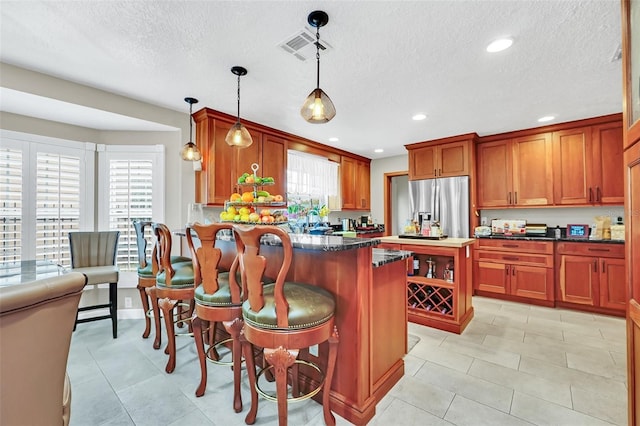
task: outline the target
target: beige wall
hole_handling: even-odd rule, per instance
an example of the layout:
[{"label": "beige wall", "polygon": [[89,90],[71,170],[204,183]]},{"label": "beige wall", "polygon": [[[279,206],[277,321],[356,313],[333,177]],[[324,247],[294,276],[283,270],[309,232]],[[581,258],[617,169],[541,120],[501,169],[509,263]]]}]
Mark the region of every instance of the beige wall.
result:
[{"label": "beige wall", "polygon": [[126,144],[130,145],[161,144],[165,146],[165,173],[166,179],[165,216],[164,221],[171,227],[177,227],[185,223],[186,205],[194,200],[194,173],[192,164],[181,160],[179,154],[182,146],[188,138],[189,122],[186,104],[184,113],[160,107],[104,91],[73,83],[53,77],[6,64],[0,63],[1,86],[7,88],[115,113],[175,127],[180,130],[163,132],[102,131],[13,114],[0,111],[0,128],[8,130],[77,141],[107,144]]},{"label": "beige wall", "polygon": [[371,214],[373,219],[380,223],[384,223],[384,174],[393,172],[408,171],[408,154],[403,155],[374,160],[371,161],[371,167],[370,171],[371,181]]}]

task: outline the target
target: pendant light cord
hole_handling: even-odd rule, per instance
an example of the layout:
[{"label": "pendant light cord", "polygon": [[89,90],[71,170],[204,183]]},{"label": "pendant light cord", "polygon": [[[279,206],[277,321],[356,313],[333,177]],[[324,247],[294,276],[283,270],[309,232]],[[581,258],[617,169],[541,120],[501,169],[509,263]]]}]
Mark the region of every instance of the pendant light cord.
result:
[{"label": "pendant light cord", "polygon": [[193,125],[192,110],[193,104],[194,103],[190,102],[190,116],[189,114],[190,120],[190,142],[193,142],[193,135],[192,137],[193,129]]},{"label": "pendant light cord", "polygon": [[238,75],[237,78],[237,121],[239,124],[240,120],[240,75]]},{"label": "pendant light cord", "polygon": [[320,38],[319,31],[319,27],[315,27],[317,28],[316,35],[316,45],[317,51],[316,55],[317,63],[317,86],[318,90],[320,88],[319,84],[320,76],[319,78],[320,72],[320,41],[319,43]]}]

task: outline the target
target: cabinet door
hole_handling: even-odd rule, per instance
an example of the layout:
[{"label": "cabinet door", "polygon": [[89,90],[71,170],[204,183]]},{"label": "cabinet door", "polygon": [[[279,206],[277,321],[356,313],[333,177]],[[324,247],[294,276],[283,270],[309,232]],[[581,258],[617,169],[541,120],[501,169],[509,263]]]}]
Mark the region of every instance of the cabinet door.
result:
[{"label": "cabinet door", "polygon": [[511,271],[510,294],[517,296],[535,299],[553,301],[554,280],[552,268],[516,265],[511,265]]},{"label": "cabinet door", "polygon": [[[231,147],[234,152],[234,170],[233,175],[234,183],[244,173],[253,173],[251,165],[255,163],[260,167],[256,173],[259,177],[263,176],[263,171],[261,161],[261,156],[262,134],[254,130],[248,129],[252,138],[253,142],[250,146],[245,148]],[[227,196],[230,196],[230,192]]]},{"label": "cabinet door", "polygon": [[592,131],[593,143],[593,154],[594,176],[595,186],[593,190],[596,203],[603,204],[624,204],[624,196],[623,137],[622,126],[622,122],[617,122],[594,126]]},{"label": "cabinet door", "polygon": [[520,206],[539,205],[553,205],[552,150],[551,133],[543,133],[535,135],[513,139],[512,145],[513,167],[513,196],[511,204]]},{"label": "cabinet door", "polygon": [[508,285],[510,277],[510,269],[509,265],[495,263],[476,261],[474,274],[475,278],[474,288],[478,290],[501,294],[508,294],[509,290]]},{"label": "cabinet door", "polygon": [[262,161],[261,176],[269,176],[274,178],[275,185],[264,188],[272,194],[278,194],[285,197],[287,184],[286,180],[287,158],[287,140],[268,134],[264,134],[262,142]]},{"label": "cabinet door", "polygon": [[357,163],[357,183],[356,188],[357,188],[355,196],[358,203],[358,208],[365,210],[370,210],[370,165],[365,162],[359,161]]},{"label": "cabinet door", "polygon": [[509,205],[511,200],[512,186],[512,160],[509,140],[481,144],[477,145],[478,181],[477,191],[478,195],[478,205],[481,207],[499,207]]},{"label": "cabinet door", "polygon": [[214,120],[214,135],[209,141],[210,145],[209,152],[210,154],[206,165],[207,171],[207,198],[206,202],[210,204],[223,205],[226,200],[228,200],[237,180],[238,176],[235,176],[235,155],[234,148],[230,146],[225,142],[225,138],[232,124],[224,121]]},{"label": "cabinet door", "polygon": [[454,142],[438,146],[437,157],[437,177],[447,177],[469,175],[469,142],[464,141],[462,142]]},{"label": "cabinet door", "polygon": [[600,275],[599,279],[600,287],[600,306],[625,311],[627,298],[625,288],[625,263],[624,259],[600,258]]},{"label": "cabinet door", "polygon": [[595,202],[594,186],[591,181],[593,175],[591,150],[592,152],[591,127],[584,127],[553,133],[553,143],[554,203],[561,205],[581,205]]},{"label": "cabinet door", "polygon": [[560,282],[561,300],[566,302],[594,306],[598,304],[598,297],[594,290],[598,288],[597,282],[598,276],[598,258],[582,256],[562,255],[559,276]]},{"label": "cabinet door", "polygon": [[356,163],[355,159],[342,156],[341,162],[340,173],[341,177],[342,207],[345,209],[356,209],[356,199],[355,180],[357,171],[356,168]]},{"label": "cabinet door", "polygon": [[435,145],[409,150],[409,180],[414,180],[434,178],[437,177],[437,149]]}]

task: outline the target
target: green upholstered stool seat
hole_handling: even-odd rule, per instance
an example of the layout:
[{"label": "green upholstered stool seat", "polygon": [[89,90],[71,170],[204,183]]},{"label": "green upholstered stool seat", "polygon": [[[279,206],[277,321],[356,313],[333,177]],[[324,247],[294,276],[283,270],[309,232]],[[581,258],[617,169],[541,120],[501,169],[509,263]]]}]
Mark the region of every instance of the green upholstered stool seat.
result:
[{"label": "green upholstered stool seat", "polygon": [[[300,329],[314,327],[327,321],[333,317],[335,308],[335,303],[333,295],[325,289],[305,283],[285,282],[284,287],[285,297],[289,304],[288,321],[290,329]],[[252,311],[248,300],[243,303],[243,315],[245,322],[255,327],[269,329],[278,329],[276,315],[274,296],[275,284],[268,284],[263,287],[264,302],[265,306],[258,312]]]},{"label": "green upholstered stool seat", "polygon": [[195,290],[194,297],[197,303],[207,306],[227,306],[240,305],[231,303],[231,296],[228,277],[228,272],[218,274],[218,290],[212,294],[205,293],[204,285],[199,285]]},{"label": "green upholstered stool seat", "polygon": [[166,283],[166,271],[160,272],[156,277],[156,286],[161,287],[186,288],[194,286],[194,272],[192,263],[190,261],[185,263],[171,264],[176,274],[171,279],[169,287]]},{"label": "green upholstered stool seat", "polygon": [[[145,268],[138,267],[137,272],[140,277],[147,278],[155,278],[155,275],[153,273],[153,265],[149,262]],[[182,256],[171,256],[171,263],[174,264],[189,262],[191,262],[190,258]]]}]

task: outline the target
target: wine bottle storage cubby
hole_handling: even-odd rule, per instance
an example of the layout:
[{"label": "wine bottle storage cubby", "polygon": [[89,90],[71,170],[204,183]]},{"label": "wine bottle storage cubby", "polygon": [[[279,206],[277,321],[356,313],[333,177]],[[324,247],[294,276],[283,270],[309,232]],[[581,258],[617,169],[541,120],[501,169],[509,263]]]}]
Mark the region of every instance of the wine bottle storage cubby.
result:
[{"label": "wine bottle storage cubby", "polygon": [[413,309],[421,309],[427,312],[437,313],[443,315],[453,316],[453,312],[454,302],[452,289],[435,285],[415,282],[408,283],[408,292],[407,296],[408,306]]}]

